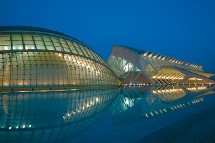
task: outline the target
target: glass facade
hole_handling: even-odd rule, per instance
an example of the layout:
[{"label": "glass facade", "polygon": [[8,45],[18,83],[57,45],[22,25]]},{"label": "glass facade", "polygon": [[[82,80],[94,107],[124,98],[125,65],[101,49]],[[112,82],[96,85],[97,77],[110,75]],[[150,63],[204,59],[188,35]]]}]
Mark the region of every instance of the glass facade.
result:
[{"label": "glass facade", "polygon": [[62,35],[58,33],[53,32],[41,32],[36,29],[31,29],[31,31],[10,31],[10,29],[3,31],[2,32],[0,27],[0,87],[4,87],[15,88],[19,87],[23,88],[28,87],[32,88],[36,87],[59,87],[82,86],[104,86],[119,85],[119,81],[113,72],[109,68],[103,59],[99,56],[91,49],[84,44],[68,36]]},{"label": "glass facade", "polygon": [[165,56],[162,56],[158,54],[128,47],[124,46],[113,46],[111,55],[109,56],[108,63],[110,67],[121,80],[123,84],[159,84],[163,85],[178,84],[196,84],[194,85],[214,84],[215,81],[210,79],[214,74],[204,72],[201,65],[193,64],[180,60],[179,60]]}]

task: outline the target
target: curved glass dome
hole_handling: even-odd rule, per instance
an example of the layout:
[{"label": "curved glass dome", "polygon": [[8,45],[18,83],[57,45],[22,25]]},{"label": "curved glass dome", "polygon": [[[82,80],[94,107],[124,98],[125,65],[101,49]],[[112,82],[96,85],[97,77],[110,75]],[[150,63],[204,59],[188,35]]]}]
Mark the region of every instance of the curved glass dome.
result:
[{"label": "curved glass dome", "polygon": [[118,85],[119,81],[114,74],[109,68],[103,59],[91,49],[86,45],[79,41],[73,38],[62,33],[50,30],[40,28],[28,27],[19,27],[10,26],[8,27],[0,27],[0,87],[7,88],[42,88],[66,87],[89,86],[105,86]]}]

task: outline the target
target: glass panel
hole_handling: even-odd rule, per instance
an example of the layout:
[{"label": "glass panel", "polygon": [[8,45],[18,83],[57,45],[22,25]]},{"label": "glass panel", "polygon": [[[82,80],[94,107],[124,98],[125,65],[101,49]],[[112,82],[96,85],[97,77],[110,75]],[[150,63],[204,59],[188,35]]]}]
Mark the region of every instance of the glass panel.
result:
[{"label": "glass panel", "polygon": [[64,47],[64,51],[67,52],[71,52],[69,48],[68,50],[68,47]]},{"label": "glass panel", "polygon": [[13,45],[19,45],[23,44],[22,41],[12,41]]},{"label": "glass panel", "polygon": [[34,40],[37,41],[42,41],[42,37],[40,36],[34,36]]},{"label": "glass panel", "polygon": [[11,50],[11,46],[0,46],[0,50]]},{"label": "glass panel", "polygon": [[62,48],[63,47],[55,47],[57,51],[63,51]]},{"label": "glass panel", "polygon": [[25,49],[35,49],[35,46],[33,45],[25,45]]},{"label": "glass panel", "polygon": [[54,43],[54,46],[59,46],[60,47],[61,46],[60,43]]},{"label": "glass panel", "polygon": [[11,41],[2,41],[1,40],[0,45],[11,45]]},{"label": "glass panel", "polygon": [[23,49],[23,45],[13,45],[13,50],[22,50]]},{"label": "glass panel", "polygon": [[45,47],[49,50],[55,50],[53,46],[47,46]]},{"label": "glass panel", "polygon": [[72,42],[67,40],[66,40],[69,46],[73,46]]},{"label": "glass panel", "polygon": [[10,40],[10,39],[9,35],[0,35],[0,41]]},{"label": "glass panel", "polygon": [[12,35],[12,40],[22,40],[21,35]]},{"label": "glass panel", "polygon": [[45,42],[45,45],[51,45],[52,46],[53,45],[52,42]]},{"label": "glass panel", "polygon": [[79,45],[84,53],[85,56],[89,57],[89,55],[86,49],[86,48],[81,45]]},{"label": "glass panel", "polygon": [[87,53],[91,56],[89,57],[93,57],[93,53],[90,51],[92,50],[90,50],[86,47],[85,47],[87,51]]},{"label": "glass panel", "polygon": [[35,44],[38,45],[44,45],[43,41],[35,41]]},{"label": "glass panel", "polygon": [[46,36],[43,36],[44,41],[48,41],[47,42],[51,41],[50,37]]},{"label": "glass panel", "polygon": [[78,54],[77,51],[72,43],[72,42],[67,40],[67,42],[71,51],[76,54]]},{"label": "glass panel", "polygon": [[51,38],[54,43],[58,43],[59,42],[57,38],[53,37],[51,37]]},{"label": "glass panel", "polygon": [[24,41],[25,44],[34,44],[33,41]]},{"label": "glass panel", "polygon": [[36,45],[37,49],[46,49],[44,45]]},{"label": "glass panel", "polygon": [[27,40],[33,40],[32,37],[32,35],[23,35],[23,39],[24,41]]},{"label": "glass panel", "polygon": [[63,38],[59,38],[60,42],[63,44],[67,43],[66,42]]},{"label": "glass panel", "polygon": [[78,54],[83,55],[83,53],[77,43],[73,42],[73,43],[76,48],[78,52]]}]

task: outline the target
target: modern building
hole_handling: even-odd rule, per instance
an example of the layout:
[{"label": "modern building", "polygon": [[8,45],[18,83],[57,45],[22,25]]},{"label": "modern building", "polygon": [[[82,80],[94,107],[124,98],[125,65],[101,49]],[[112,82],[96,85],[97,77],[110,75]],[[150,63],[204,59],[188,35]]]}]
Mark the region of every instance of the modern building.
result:
[{"label": "modern building", "polygon": [[116,76],[109,68],[105,61],[93,50],[83,43],[73,38],[62,33],[50,30],[39,28],[32,27],[12,26],[6,26],[0,27],[0,89],[13,89],[13,90],[25,88],[33,89],[40,88],[48,89],[61,88],[65,88],[89,86],[108,86],[119,85],[120,83]]},{"label": "modern building", "polygon": [[108,60],[108,63],[111,68],[121,80],[122,80],[123,84],[214,84],[215,82],[209,78],[215,75],[213,74],[204,72],[202,66],[177,59],[165,56],[160,55],[155,53],[141,50],[124,46],[112,46],[112,52]]}]

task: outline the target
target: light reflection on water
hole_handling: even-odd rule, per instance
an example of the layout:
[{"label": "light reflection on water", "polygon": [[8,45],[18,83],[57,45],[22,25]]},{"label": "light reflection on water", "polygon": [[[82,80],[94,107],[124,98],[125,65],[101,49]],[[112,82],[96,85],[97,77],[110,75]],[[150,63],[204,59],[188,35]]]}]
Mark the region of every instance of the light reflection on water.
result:
[{"label": "light reflection on water", "polygon": [[[130,86],[126,86],[118,89],[108,89],[65,91],[41,92],[22,92],[0,93],[0,143],[19,142],[21,143],[30,142],[40,143],[45,142],[73,142],[73,140],[77,142],[83,141],[81,139],[88,135],[87,131],[89,131],[96,127],[93,125],[107,117],[103,115],[107,113],[112,118],[104,119],[109,121],[113,125],[106,127],[113,131],[115,127],[117,129],[119,125],[123,126],[140,121],[148,121],[163,115],[167,115],[172,112],[180,110],[188,109],[193,105],[202,103],[208,95],[214,94],[214,87],[200,86],[178,87],[180,86],[138,86],[134,87]],[[131,140],[127,142],[133,142],[138,140]],[[138,139],[144,138],[144,134],[143,136]],[[102,139],[98,137],[98,141]],[[111,136],[111,132],[110,134],[106,136]],[[97,141],[95,138],[93,141]]]},{"label": "light reflection on water", "polygon": [[77,134],[86,128],[100,118],[104,111],[113,101],[117,94],[120,89],[109,89],[107,90],[89,90],[77,91],[67,92],[69,91],[61,92],[41,92],[5,93],[0,95],[1,104],[0,121],[0,142],[37,142],[35,143],[44,142],[60,142],[65,140],[72,136]]},{"label": "light reflection on water", "polygon": [[177,110],[191,106],[192,104],[196,104],[204,101],[204,95],[213,94],[212,90],[210,90],[214,88],[207,89],[207,86],[203,90],[202,87],[194,87],[200,90],[196,91],[188,90],[190,87],[168,86],[159,86],[153,87],[149,86],[144,88],[140,87],[124,87],[123,90],[122,94],[119,95],[112,105],[112,110],[113,122],[117,124],[121,124],[126,123],[130,121],[135,120],[135,118],[153,118],[160,115],[165,114],[169,112]]}]

